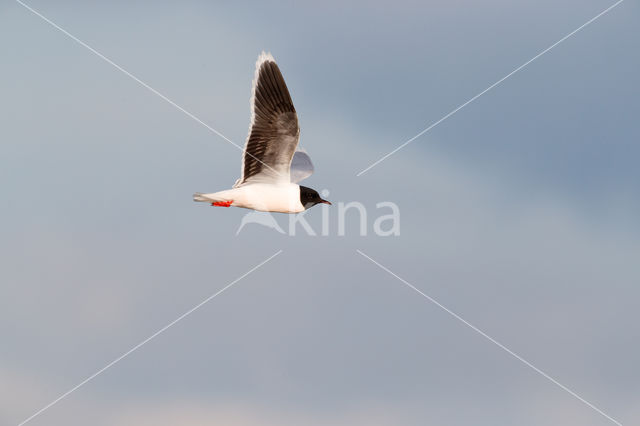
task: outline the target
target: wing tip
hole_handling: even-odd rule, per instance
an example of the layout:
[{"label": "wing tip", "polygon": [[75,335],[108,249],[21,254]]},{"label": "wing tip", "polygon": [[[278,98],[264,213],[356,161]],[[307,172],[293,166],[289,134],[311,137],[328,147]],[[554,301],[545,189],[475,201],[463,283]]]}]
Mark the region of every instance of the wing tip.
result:
[{"label": "wing tip", "polygon": [[258,57],[258,58],[256,62],[256,70],[260,68],[261,65],[266,62],[274,62],[275,64],[275,60],[271,53],[263,50]]},{"label": "wing tip", "polygon": [[252,88],[250,102],[251,116],[249,128],[249,136],[252,127],[255,121],[255,93],[260,72],[261,66],[266,62],[271,62],[276,63],[274,58],[271,53],[264,50],[262,50],[257,59],[254,73],[254,77],[252,83]]},{"label": "wing tip", "polygon": [[262,65],[266,62],[271,62],[276,63],[275,60],[270,52],[266,52],[263,50],[258,57],[255,68],[254,77],[252,84],[252,88],[251,107],[253,111],[254,98],[256,87]]}]

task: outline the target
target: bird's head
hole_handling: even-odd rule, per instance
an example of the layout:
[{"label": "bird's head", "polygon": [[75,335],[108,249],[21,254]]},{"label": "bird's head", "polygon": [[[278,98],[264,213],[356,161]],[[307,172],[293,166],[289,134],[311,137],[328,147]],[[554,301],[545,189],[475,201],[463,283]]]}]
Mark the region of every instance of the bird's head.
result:
[{"label": "bird's head", "polygon": [[308,187],[300,186],[300,201],[306,210],[317,204],[322,203],[331,205],[331,202],[328,201],[321,198],[318,192]]}]

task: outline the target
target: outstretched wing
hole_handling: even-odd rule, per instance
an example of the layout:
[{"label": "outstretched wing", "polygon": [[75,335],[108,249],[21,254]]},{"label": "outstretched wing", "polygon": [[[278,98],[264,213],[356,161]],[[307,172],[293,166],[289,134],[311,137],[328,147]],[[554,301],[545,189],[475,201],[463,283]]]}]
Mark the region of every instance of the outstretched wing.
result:
[{"label": "outstretched wing", "polygon": [[313,174],[314,168],[310,158],[308,154],[303,149],[299,149],[295,151],[293,156],[290,168],[290,179],[292,183],[297,183],[305,179]]},{"label": "outstretched wing", "polygon": [[252,117],[249,135],[244,150],[241,178],[237,181],[235,186],[239,186],[249,182],[290,182],[289,168],[299,139],[299,131],[297,115],[290,95],[282,75],[272,56],[263,52],[257,62],[253,85],[252,108]]}]

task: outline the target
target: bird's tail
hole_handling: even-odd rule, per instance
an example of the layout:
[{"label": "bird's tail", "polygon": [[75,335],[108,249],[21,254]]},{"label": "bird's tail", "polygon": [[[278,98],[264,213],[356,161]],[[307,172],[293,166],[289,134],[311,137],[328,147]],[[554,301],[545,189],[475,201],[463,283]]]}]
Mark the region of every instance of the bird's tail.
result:
[{"label": "bird's tail", "polygon": [[193,194],[193,200],[197,202],[208,202],[212,201],[208,198],[202,193],[197,192]]}]

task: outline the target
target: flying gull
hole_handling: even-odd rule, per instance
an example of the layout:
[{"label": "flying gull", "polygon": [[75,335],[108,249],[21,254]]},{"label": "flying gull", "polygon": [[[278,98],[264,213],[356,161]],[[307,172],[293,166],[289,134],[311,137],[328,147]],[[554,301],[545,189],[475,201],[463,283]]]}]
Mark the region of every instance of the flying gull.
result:
[{"label": "flying gull", "polygon": [[194,201],[211,203],[212,206],[230,207],[231,206],[270,212],[295,213],[301,212],[319,203],[332,204],[321,198],[317,191],[297,184],[313,173],[314,169],[310,158],[304,150],[298,148],[299,136],[299,128],[297,115],[291,97],[279,68],[271,54],[263,52],[257,60],[251,102],[252,115],[250,129],[243,153],[241,176],[231,189],[212,193],[194,193]]}]

